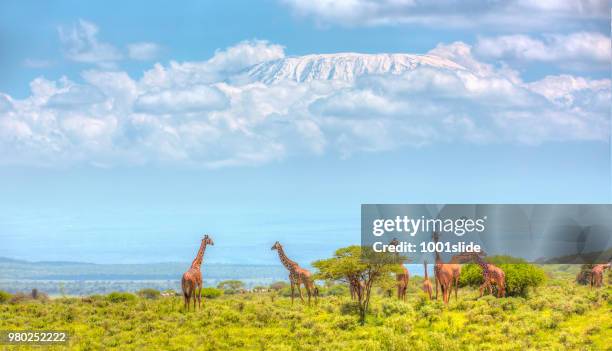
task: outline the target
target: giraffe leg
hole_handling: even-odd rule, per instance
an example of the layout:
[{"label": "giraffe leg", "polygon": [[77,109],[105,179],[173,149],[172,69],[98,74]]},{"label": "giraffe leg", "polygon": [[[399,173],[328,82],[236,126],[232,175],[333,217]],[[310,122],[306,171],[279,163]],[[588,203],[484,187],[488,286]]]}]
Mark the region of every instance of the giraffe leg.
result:
[{"label": "giraffe leg", "polygon": [[[435,275],[435,300],[439,299],[438,298],[438,287],[439,281],[436,273]],[[435,274],[435,269],[434,272]]]},{"label": "giraffe leg", "polygon": [[446,290],[444,284],[443,285],[441,281],[440,283],[440,288],[442,295],[443,303],[447,304],[446,303]]},{"label": "giraffe leg", "polygon": [[307,291],[308,301],[308,305],[312,304],[311,303],[311,286],[309,284],[305,284],[305,287]]},{"label": "giraffe leg", "polygon": [[291,280],[291,302],[293,306],[294,300],[294,282],[295,281]]},{"label": "giraffe leg", "polygon": [[203,285],[199,284],[197,290],[198,307],[200,310],[201,308],[201,298],[202,286]]},{"label": "giraffe leg", "polygon": [[486,286],[485,287],[486,283],[483,283],[480,287],[479,289],[480,295],[481,298],[483,295],[484,290]]},{"label": "giraffe leg", "polygon": [[196,310],[196,301],[197,303],[196,294],[197,288],[195,283],[193,283],[193,285],[192,290],[190,294],[192,299],[193,299],[193,306],[195,312]]},{"label": "giraffe leg", "polygon": [[301,288],[301,284],[298,280],[297,284],[297,288],[300,296],[301,301],[304,303],[305,301],[303,297],[303,294]]},{"label": "giraffe leg", "polygon": [[458,298],[458,289],[459,277],[456,277],[455,280],[455,295],[457,301]]},{"label": "giraffe leg", "polygon": [[443,298],[444,304],[448,304],[450,293],[449,288],[450,290],[450,286],[447,286],[443,291]]}]

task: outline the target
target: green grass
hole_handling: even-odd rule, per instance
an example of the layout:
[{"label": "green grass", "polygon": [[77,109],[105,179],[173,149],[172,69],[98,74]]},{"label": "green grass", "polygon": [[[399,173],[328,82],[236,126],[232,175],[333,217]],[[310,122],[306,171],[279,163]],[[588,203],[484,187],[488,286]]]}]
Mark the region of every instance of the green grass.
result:
[{"label": "green grass", "polygon": [[322,298],[317,306],[307,306],[297,302],[292,306],[289,298],[262,294],[227,295],[205,301],[202,311],[183,313],[181,297],[149,299],[142,298],[115,299],[104,296],[53,299],[49,301],[30,301],[0,304],[0,329],[44,329],[67,330],[72,334],[71,348],[82,350],[116,349],[129,350],[408,350],[612,350],[612,286],[594,290],[573,284],[569,279],[553,279],[525,298],[517,297],[498,299],[489,296],[478,299],[476,290],[461,289],[458,302],[453,297],[449,306],[426,300],[416,287],[412,285],[407,303],[380,296],[373,297],[372,309],[365,326],[358,325],[348,296],[330,296]]}]

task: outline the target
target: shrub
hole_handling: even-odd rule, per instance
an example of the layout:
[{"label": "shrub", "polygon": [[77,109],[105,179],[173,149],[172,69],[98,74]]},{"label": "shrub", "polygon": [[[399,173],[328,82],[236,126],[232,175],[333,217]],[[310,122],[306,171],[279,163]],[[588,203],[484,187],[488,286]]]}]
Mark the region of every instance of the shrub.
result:
[{"label": "shrub", "polygon": [[387,300],[389,299],[383,301],[381,305],[382,315],[386,317],[396,314],[404,314],[408,313],[413,309],[409,305],[400,301],[396,300]]},{"label": "shrub", "polygon": [[225,280],[227,281],[223,281],[218,284],[217,288],[223,290],[225,294],[233,294],[238,293],[244,291],[244,284],[242,281],[238,280]]},{"label": "shrub", "polygon": [[269,285],[270,289],[274,290],[275,291],[279,291],[289,285],[287,283],[282,281],[277,281],[279,282],[275,282]]},{"label": "shrub", "polygon": [[158,290],[150,288],[146,288],[138,291],[137,294],[139,297],[147,299],[155,299],[159,298],[161,294],[160,293]]},{"label": "shrub", "polygon": [[46,293],[38,291],[39,290],[34,288],[31,292],[31,298],[34,300],[44,301],[48,301],[49,299],[48,295]]},{"label": "shrub", "polygon": [[116,303],[123,302],[132,301],[136,300],[136,296],[133,294],[126,292],[110,292],[112,293],[108,294],[106,298],[111,302]]},{"label": "shrub", "polygon": [[209,287],[207,287],[202,289],[202,296],[206,298],[212,299],[220,297],[222,294],[223,296],[224,291],[220,289]]},{"label": "shrub", "polygon": [[0,290],[0,303],[5,303],[9,302],[12,296],[10,293]]},{"label": "shrub", "polygon": [[359,311],[359,305],[355,302],[345,302],[340,305],[340,313],[343,315],[353,315],[358,313]]},{"label": "shrub", "polygon": [[324,288],[320,288],[321,292],[321,296],[344,296],[349,294],[349,290],[347,286],[345,285],[340,284],[336,284],[329,287]]},{"label": "shrub", "polygon": [[[530,287],[535,287],[540,285],[545,281],[546,277],[545,272],[539,267],[520,261],[516,263],[508,263],[496,264],[505,272],[506,280],[506,296],[526,296]],[[478,264],[468,264],[463,267],[460,278],[460,286],[477,286],[481,285],[483,281],[482,274],[482,270]],[[490,261],[496,261],[494,256]],[[497,260],[501,260],[499,257]]]},{"label": "shrub", "polygon": [[14,304],[15,304],[27,301],[31,299],[30,295],[25,294],[21,292],[17,292],[10,297],[9,303]]}]

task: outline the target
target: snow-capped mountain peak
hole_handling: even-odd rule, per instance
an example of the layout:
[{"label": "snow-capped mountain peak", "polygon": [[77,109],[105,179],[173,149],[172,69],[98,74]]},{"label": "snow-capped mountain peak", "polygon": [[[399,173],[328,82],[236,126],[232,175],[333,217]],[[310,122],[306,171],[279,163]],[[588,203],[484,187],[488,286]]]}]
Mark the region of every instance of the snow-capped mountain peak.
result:
[{"label": "snow-capped mountain peak", "polygon": [[348,53],[339,53],[335,54],[320,54],[281,58],[256,64],[247,70],[246,74],[250,79],[268,84],[285,80],[304,82],[316,80],[331,80],[352,81],[358,76],[370,74],[391,74],[398,75],[421,66],[458,70],[464,70],[464,67],[448,59],[432,55],[398,54],[370,54]]}]

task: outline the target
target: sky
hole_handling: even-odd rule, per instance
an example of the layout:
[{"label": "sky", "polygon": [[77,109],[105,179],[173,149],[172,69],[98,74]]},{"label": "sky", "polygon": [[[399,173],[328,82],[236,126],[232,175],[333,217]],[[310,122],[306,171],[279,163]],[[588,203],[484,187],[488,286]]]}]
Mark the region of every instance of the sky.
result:
[{"label": "sky", "polygon": [[[359,242],[359,212],[361,203],[609,203],[612,197],[610,170],[610,10],[607,1],[469,1],[271,0],[267,1],[184,1],[179,4],[137,1],[119,4],[107,1],[4,1],[0,3],[0,244],[0,256],[31,260],[61,260],[109,263],[185,261],[192,259],[203,233],[210,233],[216,243],[205,259],[219,263],[274,264],[278,260],[270,248],[276,239],[284,243],[289,256],[302,263],[328,256],[338,247]],[[243,77],[253,67],[313,54],[334,54],[347,52],[419,54],[435,57],[435,63],[396,74],[365,75],[349,81],[259,81]]]}]

